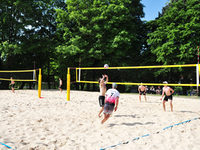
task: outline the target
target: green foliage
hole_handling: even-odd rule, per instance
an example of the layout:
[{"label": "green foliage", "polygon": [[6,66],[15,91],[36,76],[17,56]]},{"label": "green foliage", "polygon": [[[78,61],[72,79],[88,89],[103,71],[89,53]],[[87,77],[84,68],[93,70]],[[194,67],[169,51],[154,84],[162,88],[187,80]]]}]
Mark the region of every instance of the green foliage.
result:
[{"label": "green foliage", "polygon": [[151,52],[157,56],[157,62],[164,64],[185,64],[196,63],[197,61],[196,57],[197,53],[197,46],[200,40],[200,21],[199,23],[200,17],[200,0],[178,0],[176,1],[172,1],[166,8],[163,14],[159,18],[152,22],[153,25],[156,26],[151,33],[148,34],[149,39],[147,41],[151,48]]},{"label": "green foliage", "polygon": [[59,33],[62,33],[64,42],[56,48],[58,53],[67,55],[67,58],[70,59],[70,56],[77,56],[77,59],[73,59],[72,65],[91,66],[102,66],[105,62],[111,65],[119,65],[126,64],[130,64],[136,62],[135,58],[140,54],[141,43],[142,39],[140,36],[141,31],[140,27],[143,23],[140,19],[143,15],[142,6],[140,1],[123,0],[109,0],[111,1],[103,0],[102,1],[96,0],[90,1],[80,0],[70,0],[66,2],[67,4],[67,11],[57,10],[57,26]]},{"label": "green foliage", "polygon": [[[53,58],[54,54],[54,48],[56,45],[56,38],[55,34],[56,28],[55,14],[56,2],[53,0],[42,0],[38,1],[34,0],[25,0],[27,1],[19,0],[10,0],[6,1],[2,1],[0,5],[1,17],[0,15],[1,20],[0,27],[0,41],[1,39],[0,52],[1,56],[6,65],[9,58],[18,55],[20,60],[24,56],[29,57],[22,60],[24,64],[23,66],[20,65],[18,69],[21,68],[33,68],[33,61],[36,61],[36,67],[38,68],[46,65],[50,59],[49,57]],[[57,5],[61,5],[61,0],[57,1]],[[14,62],[9,62],[13,66]]]},{"label": "green foliage", "polygon": [[[110,66],[154,65],[157,63],[161,65],[166,64],[177,64],[196,63],[197,46],[200,40],[200,4],[199,0],[172,0],[167,6],[163,8],[163,13],[155,20],[148,22],[142,22],[140,18],[144,16],[141,0],[49,0],[0,0],[0,69],[29,69],[34,67],[43,69],[43,81],[49,81],[51,75],[65,79],[67,67],[88,66],[103,66],[106,62]],[[169,67],[156,72],[152,75],[158,80],[163,78],[168,78],[170,71]],[[189,78],[195,73],[187,71],[185,72],[180,68],[170,75],[175,77],[175,73],[183,72],[184,82],[189,82]],[[140,75],[148,80],[148,72],[143,71]],[[135,77],[132,74],[130,76]]]},{"label": "green foliage", "polygon": [[181,87],[174,87],[174,90],[177,95],[181,93],[183,90],[183,88]]},{"label": "green foliage", "polygon": [[21,52],[21,51],[20,47],[16,44],[9,44],[8,41],[4,41],[6,42],[2,42],[0,45],[1,58],[2,60],[6,60],[9,55],[14,55],[22,53]]}]

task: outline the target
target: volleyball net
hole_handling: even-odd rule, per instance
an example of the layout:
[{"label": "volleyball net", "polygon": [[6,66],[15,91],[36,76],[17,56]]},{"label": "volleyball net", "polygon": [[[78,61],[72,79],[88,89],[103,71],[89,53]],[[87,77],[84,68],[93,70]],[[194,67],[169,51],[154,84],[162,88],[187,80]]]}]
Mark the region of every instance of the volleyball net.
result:
[{"label": "volleyball net", "polygon": [[42,80],[41,69],[34,69],[32,70],[0,70],[0,80],[6,81],[10,81],[12,80],[18,82],[37,82],[38,84],[38,96],[40,99],[41,95],[41,84]]},{"label": "volleyball net", "polygon": [[[103,76],[101,75],[106,74],[107,74],[109,78],[109,82],[107,84],[117,83],[119,85],[140,85],[142,84],[148,86],[162,86],[167,85],[163,83],[163,81],[167,81],[168,82],[167,86],[186,87],[193,87],[198,89],[199,83],[199,75],[200,65],[198,64],[185,64],[183,65],[168,65],[146,66],[140,66],[118,67],[110,67],[106,68],[102,67],[83,67],[75,68],[75,73],[73,76],[75,82],[78,83],[98,84],[98,78]],[[68,70],[68,78],[70,75],[70,67]],[[68,95],[69,95],[70,91],[67,91]],[[70,79],[68,79],[68,82],[70,82]]]}]

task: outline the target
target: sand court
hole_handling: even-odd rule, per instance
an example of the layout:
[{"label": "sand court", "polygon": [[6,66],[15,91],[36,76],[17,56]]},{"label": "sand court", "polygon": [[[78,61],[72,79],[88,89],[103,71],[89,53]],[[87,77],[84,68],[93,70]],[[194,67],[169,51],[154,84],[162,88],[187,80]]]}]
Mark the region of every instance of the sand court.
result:
[{"label": "sand court", "polygon": [[[66,93],[64,90],[61,94],[59,90],[42,90],[42,99],[37,99],[37,90],[17,90],[14,94],[10,91],[6,90],[0,90],[0,142],[4,143],[19,150],[96,150],[114,145],[124,141],[130,141],[134,138],[147,134],[150,134],[150,136],[111,148],[107,149],[129,150],[130,149],[156,149],[160,150],[164,149],[173,150],[185,149],[196,150],[200,150],[200,121],[199,119],[165,130],[161,130],[165,127],[193,118],[200,117],[200,99],[193,97],[182,97],[174,96],[174,112],[170,112],[169,103],[166,103],[166,108],[167,112],[163,112],[162,104],[158,95],[147,95],[147,102],[144,102],[144,97],[142,97],[142,102],[140,103],[138,98],[138,94],[120,94],[119,106],[117,111],[113,113],[111,118],[102,125],[101,124],[102,117],[98,119],[98,113],[100,109],[98,102],[99,92],[71,91],[71,101],[67,102],[66,99]],[[4,146],[0,144],[0,149],[9,149]],[[157,134],[153,134],[158,131],[161,131]]]}]

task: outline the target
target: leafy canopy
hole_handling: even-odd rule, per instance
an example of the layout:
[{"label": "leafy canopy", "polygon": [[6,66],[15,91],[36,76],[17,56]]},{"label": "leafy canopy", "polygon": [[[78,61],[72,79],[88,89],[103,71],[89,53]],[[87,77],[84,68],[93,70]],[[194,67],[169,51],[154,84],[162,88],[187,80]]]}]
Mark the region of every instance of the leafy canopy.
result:
[{"label": "leafy canopy", "polygon": [[197,46],[200,40],[200,21],[199,23],[200,17],[200,0],[177,0],[175,1],[171,1],[168,6],[164,9],[164,13],[157,19],[152,23],[156,27],[154,31],[148,34],[148,43],[150,46],[151,52],[157,56],[157,62],[161,62],[163,64],[177,64],[196,63]]}]

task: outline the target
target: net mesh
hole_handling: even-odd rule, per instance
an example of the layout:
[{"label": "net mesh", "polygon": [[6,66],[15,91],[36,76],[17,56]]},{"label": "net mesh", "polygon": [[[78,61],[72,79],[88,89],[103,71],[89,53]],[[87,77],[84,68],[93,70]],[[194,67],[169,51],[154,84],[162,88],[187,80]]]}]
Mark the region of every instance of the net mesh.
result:
[{"label": "net mesh", "polygon": [[9,81],[11,80],[10,78],[12,77],[14,81],[37,81],[37,70],[18,70],[6,71],[0,70],[0,80],[5,80]]},{"label": "net mesh", "polygon": [[168,81],[169,85],[174,86],[197,86],[196,83],[197,83],[196,78],[196,65],[186,65],[184,66],[176,66],[178,67],[170,66],[166,67],[162,66],[163,67],[156,67],[155,65],[155,68],[146,66],[146,68],[138,67],[111,67],[107,69],[103,68],[77,68],[76,71],[76,80],[77,82],[88,83],[99,83],[97,82],[100,76],[101,78],[103,74],[107,74],[109,78],[109,83],[116,82],[119,84],[128,85],[138,85],[142,83],[146,84],[147,85],[163,85],[163,81]]}]

